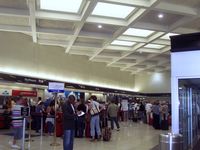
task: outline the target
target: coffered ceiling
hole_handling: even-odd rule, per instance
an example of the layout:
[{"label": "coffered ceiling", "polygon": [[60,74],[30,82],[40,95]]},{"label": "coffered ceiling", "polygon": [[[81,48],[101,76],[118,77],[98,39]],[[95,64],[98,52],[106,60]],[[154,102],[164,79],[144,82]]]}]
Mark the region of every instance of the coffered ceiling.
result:
[{"label": "coffered ceiling", "polygon": [[87,56],[89,61],[106,63],[106,67],[118,67],[122,71],[127,71],[133,74],[137,74],[143,72],[162,72],[170,70],[170,43],[169,36],[186,33],[199,32],[200,28],[200,15],[199,10],[200,4],[200,0],[113,0],[0,0],[0,31],[19,32],[30,35],[34,43],[45,45],[52,45],[64,47],[63,55],[80,55]]}]

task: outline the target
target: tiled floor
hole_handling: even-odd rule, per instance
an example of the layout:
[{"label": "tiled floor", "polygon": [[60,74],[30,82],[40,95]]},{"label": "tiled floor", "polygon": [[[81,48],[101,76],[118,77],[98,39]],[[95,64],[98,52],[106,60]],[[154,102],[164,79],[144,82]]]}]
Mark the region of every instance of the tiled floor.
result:
[{"label": "tiled floor", "polygon": [[[112,137],[111,141],[107,142],[100,141],[90,142],[89,139],[84,138],[82,139],[75,139],[74,148],[74,150],[149,150],[151,149],[158,144],[158,140],[159,134],[164,132],[165,131],[158,130],[154,130],[151,126],[144,124],[129,122],[127,123],[121,123],[121,129],[119,132],[114,130],[112,133]],[[53,147],[49,145],[53,142],[53,137],[50,137],[46,136],[42,137],[38,136],[39,137],[35,137],[31,138],[35,141],[28,143],[27,141],[26,144],[26,149],[35,150],[63,150],[62,145],[62,140],[61,138],[57,138],[57,142],[61,144],[59,145],[61,146]],[[11,136],[3,134],[3,130],[0,130],[0,150],[9,150],[11,149],[8,143],[9,139],[11,139]],[[7,133],[11,131],[6,131]]]}]

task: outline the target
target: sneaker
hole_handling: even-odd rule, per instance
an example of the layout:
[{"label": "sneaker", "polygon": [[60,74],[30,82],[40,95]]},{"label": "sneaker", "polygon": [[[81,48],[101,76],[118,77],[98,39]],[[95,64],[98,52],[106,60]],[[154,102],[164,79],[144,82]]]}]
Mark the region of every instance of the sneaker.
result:
[{"label": "sneaker", "polygon": [[119,127],[117,130],[118,131],[120,131]]},{"label": "sneaker", "polygon": [[21,149],[20,146],[16,145],[11,145],[11,148],[16,149]]}]

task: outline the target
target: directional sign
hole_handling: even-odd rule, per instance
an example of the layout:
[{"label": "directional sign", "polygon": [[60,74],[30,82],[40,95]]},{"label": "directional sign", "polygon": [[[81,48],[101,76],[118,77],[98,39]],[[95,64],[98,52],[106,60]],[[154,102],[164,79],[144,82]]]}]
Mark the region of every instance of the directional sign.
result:
[{"label": "directional sign", "polygon": [[64,83],[54,82],[49,82],[48,90],[49,92],[58,93],[64,93]]}]

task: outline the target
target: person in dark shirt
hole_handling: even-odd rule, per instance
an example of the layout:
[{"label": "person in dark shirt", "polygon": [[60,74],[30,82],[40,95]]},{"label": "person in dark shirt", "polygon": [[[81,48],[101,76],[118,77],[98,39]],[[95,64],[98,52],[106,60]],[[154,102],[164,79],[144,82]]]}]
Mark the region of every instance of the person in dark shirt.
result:
[{"label": "person in dark shirt", "polygon": [[68,98],[68,100],[64,103],[62,108],[63,114],[63,127],[64,131],[63,146],[63,150],[73,150],[74,135],[75,125],[75,121],[76,115],[74,107],[75,97],[74,95],[69,95]]},{"label": "person in dark shirt", "polygon": [[145,113],[145,106],[142,101],[141,103],[140,101],[139,114],[141,122],[144,122],[145,115],[144,117]]},{"label": "person in dark shirt", "polygon": [[83,99],[79,102],[82,102],[78,105],[77,110],[80,115],[78,115],[77,122],[78,129],[77,132],[78,130],[77,135],[80,139],[81,137],[82,139],[83,135],[85,127],[85,119],[86,107]]}]

